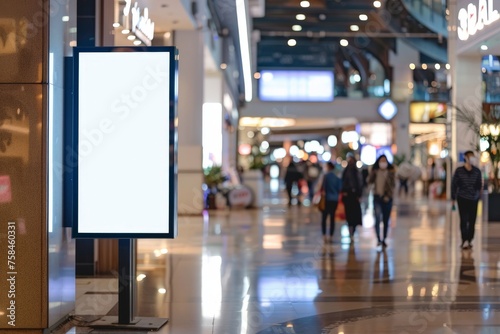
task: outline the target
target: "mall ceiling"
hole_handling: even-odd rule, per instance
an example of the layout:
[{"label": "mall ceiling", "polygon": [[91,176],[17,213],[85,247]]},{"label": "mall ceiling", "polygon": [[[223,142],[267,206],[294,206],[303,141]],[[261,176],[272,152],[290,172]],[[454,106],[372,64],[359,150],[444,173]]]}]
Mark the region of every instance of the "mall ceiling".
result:
[{"label": "mall ceiling", "polygon": [[[368,82],[370,59],[376,58],[384,69],[386,78],[393,79],[389,58],[390,51],[396,52],[396,38],[402,38],[421,53],[421,63],[447,63],[446,37],[438,33],[439,29],[433,29],[425,26],[413,16],[406,4],[413,0],[386,0],[380,1],[366,0],[248,0],[253,18],[253,38],[256,43],[256,70],[287,68],[307,69],[320,68],[334,68],[336,80],[348,80],[348,72],[354,70],[360,74],[363,82]],[[235,5],[235,0],[208,0],[209,7],[216,13],[215,18],[219,31],[228,31],[235,45],[239,45]],[[441,21],[441,27],[447,25],[444,16]],[[293,47],[288,43],[296,43]]]},{"label": "mall ceiling", "polygon": [[[416,39],[423,40],[438,45],[445,49],[444,39],[440,35],[421,24],[409,13],[401,0],[374,1],[370,0],[265,0],[265,16],[253,18],[254,30],[259,31],[260,37],[257,47],[257,68],[282,67],[318,67],[341,68],[348,60],[354,68],[366,66],[366,54],[371,54],[379,60],[386,70],[386,74],[390,75],[388,60],[389,50],[395,51],[395,38]],[[295,40],[296,46],[289,46],[290,39]]]}]

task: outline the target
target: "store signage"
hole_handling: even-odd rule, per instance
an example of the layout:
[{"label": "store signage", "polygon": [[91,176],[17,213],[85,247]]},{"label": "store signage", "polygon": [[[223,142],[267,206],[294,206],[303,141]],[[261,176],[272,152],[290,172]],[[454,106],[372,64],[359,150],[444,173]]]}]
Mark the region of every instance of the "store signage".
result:
[{"label": "store signage", "polygon": [[447,107],[446,103],[436,102],[423,102],[415,101],[410,103],[410,108],[409,106],[410,114],[410,123],[447,123]]},{"label": "store signage", "polygon": [[388,121],[392,119],[396,115],[398,111],[397,107],[393,101],[389,99],[387,99],[379,105],[378,110],[379,114],[386,120]]},{"label": "store signage", "polygon": [[[75,133],[76,141],[72,146],[78,161],[75,181],[76,211],[74,215],[73,237],[78,238],[174,238],[177,230],[177,199],[176,157],[177,147],[176,107],[177,95],[177,50],[173,47],[101,47],[97,48],[75,48],[73,52],[75,61],[75,117],[71,133]],[[128,75],[122,74],[125,67]]]},{"label": "store signage", "polygon": [[133,7],[131,7],[131,0],[125,0],[125,6],[123,10],[123,18],[124,22],[123,26],[128,27],[131,21],[131,30],[136,36],[138,38],[147,45],[150,46],[152,41],[154,37],[154,23],[149,17],[149,11],[147,7],[142,10],[143,14],[141,16],[141,9],[136,1]]},{"label": "store signage", "polygon": [[249,207],[253,200],[253,196],[251,191],[248,187],[244,186],[240,186],[242,187],[235,188],[230,191],[228,195],[228,197],[229,203],[231,207]]},{"label": "store signage", "polygon": [[458,38],[463,41],[467,40],[470,36],[474,35],[479,31],[484,29],[488,25],[496,21],[500,20],[500,15],[497,9],[493,9],[494,0],[479,0],[478,6],[471,3],[465,8],[460,9],[458,16],[459,25],[458,28]]},{"label": "store signage", "polygon": [[485,117],[488,122],[496,122],[500,121],[500,103],[483,103],[483,110],[485,114]]}]

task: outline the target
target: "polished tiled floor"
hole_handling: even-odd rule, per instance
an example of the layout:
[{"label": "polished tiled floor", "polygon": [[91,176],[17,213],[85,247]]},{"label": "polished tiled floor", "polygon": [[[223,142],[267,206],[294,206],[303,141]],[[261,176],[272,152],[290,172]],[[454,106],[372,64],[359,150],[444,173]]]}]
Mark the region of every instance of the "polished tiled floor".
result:
[{"label": "polished tiled floor", "polygon": [[[257,210],[212,211],[200,217],[179,217],[179,238],[172,240],[139,240],[138,245],[138,316],[170,318],[168,323],[158,332],[178,334],[253,334],[290,333],[305,334],[398,333],[500,333],[500,228],[500,224],[478,222],[473,250],[460,250],[457,212],[451,212],[448,202],[418,198],[398,200],[393,210],[389,246],[385,251],[376,247],[370,208],[365,209],[364,225],[351,244],[343,222],[337,222],[333,245],[323,245],[320,233],[319,212],[307,206],[288,208],[280,193],[268,191],[264,208]],[[89,333],[84,322],[105,315],[116,315],[117,283],[115,279],[78,279],[78,304],[75,313],[82,326],[58,332],[73,333]],[[91,333],[107,333],[111,331],[95,330]]]}]

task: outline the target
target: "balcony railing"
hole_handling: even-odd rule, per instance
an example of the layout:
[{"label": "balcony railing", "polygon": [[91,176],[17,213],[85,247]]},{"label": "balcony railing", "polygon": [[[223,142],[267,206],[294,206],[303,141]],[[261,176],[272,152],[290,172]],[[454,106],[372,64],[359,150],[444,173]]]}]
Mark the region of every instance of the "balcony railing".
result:
[{"label": "balcony railing", "polygon": [[409,12],[424,25],[429,29],[446,37],[448,33],[447,30],[447,0],[401,0]]}]

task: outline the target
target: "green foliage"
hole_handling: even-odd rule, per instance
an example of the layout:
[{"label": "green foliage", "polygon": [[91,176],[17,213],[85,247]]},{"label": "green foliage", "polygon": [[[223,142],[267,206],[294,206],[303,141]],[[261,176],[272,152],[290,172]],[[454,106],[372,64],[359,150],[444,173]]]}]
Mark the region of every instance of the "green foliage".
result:
[{"label": "green foliage", "polygon": [[397,166],[398,166],[402,163],[406,161],[407,161],[406,155],[404,154],[398,155],[400,154],[395,154],[393,158],[393,164]]},{"label": "green foliage", "polygon": [[204,169],[204,181],[207,186],[211,187],[216,186],[223,182],[225,178],[222,171],[222,167],[217,165],[212,166]]}]

